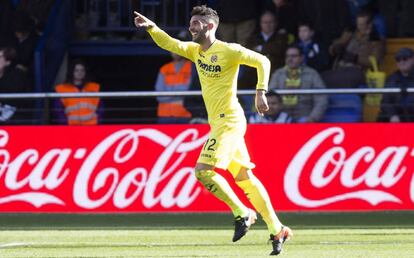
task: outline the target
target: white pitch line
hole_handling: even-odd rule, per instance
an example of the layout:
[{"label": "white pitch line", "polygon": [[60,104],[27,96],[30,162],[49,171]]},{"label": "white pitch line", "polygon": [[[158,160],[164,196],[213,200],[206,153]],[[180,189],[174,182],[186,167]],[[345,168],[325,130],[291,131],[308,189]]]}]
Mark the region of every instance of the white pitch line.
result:
[{"label": "white pitch line", "polygon": [[13,247],[26,246],[30,244],[26,243],[22,243],[16,242],[14,243],[10,243],[2,244],[1,243],[0,248],[4,248]]},{"label": "white pitch line", "polygon": [[369,241],[355,242],[349,241],[339,242],[341,241],[336,242],[332,241],[333,242],[327,241],[321,241],[323,242],[319,242],[319,244],[324,245],[355,245],[372,244],[388,244],[386,245],[393,244],[405,244],[405,242],[392,242],[388,241],[384,242],[376,241]]}]

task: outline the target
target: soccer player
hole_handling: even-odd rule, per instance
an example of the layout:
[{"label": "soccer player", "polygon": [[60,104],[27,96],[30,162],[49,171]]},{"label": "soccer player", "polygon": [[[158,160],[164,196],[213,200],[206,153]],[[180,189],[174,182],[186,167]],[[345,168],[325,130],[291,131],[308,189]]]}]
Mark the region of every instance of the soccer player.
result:
[{"label": "soccer player", "polygon": [[240,201],[225,179],[213,170],[217,168],[226,169],[231,173],[237,184],[244,192],[256,210],[260,213],[267,225],[272,243],[273,249],[270,255],[276,255],[281,252],[283,243],[292,236],[292,231],[281,223],[275,213],[267,192],[262,184],[254,175],[251,170],[255,165],[251,163],[244,139],[246,128],[246,119],[237,98],[237,78],[240,64],[256,67],[258,78],[257,89],[255,98],[257,111],[261,114],[269,109],[265,95],[267,90],[270,71],[270,62],[265,56],[245,48],[237,44],[226,43],[216,39],[215,34],[220,21],[216,11],[203,5],[194,7],[191,13],[191,18],[189,28],[193,42],[184,42],[173,38],[163,31],[152,21],[137,12],[134,21],[137,28],[145,28],[158,46],[193,61],[196,65],[202,89],[202,94],[208,114],[208,118],[211,129],[209,137],[202,149],[195,168],[195,174],[197,178],[211,193],[230,207],[235,218],[235,230],[233,238],[233,242],[237,241],[245,235],[257,218],[255,211],[248,208]]}]

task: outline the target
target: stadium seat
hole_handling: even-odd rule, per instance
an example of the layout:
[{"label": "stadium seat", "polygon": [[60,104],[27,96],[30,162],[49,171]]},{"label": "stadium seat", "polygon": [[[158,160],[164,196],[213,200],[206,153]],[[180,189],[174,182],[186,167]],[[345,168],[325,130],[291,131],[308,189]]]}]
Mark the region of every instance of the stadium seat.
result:
[{"label": "stadium seat", "polygon": [[329,96],[329,101],[328,108],[321,122],[329,122],[333,123],[342,122],[346,123],[357,122],[362,122],[362,101],[360,96],[356,94],[335,94]]}]

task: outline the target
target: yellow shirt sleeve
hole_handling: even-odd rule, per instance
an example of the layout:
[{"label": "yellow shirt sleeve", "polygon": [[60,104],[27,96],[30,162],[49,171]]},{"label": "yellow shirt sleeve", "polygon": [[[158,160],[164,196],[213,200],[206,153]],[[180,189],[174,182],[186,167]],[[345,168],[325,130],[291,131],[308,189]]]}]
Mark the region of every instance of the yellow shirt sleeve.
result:
[{"label": "yellow shirt sleeve", "polygon": [[265,56],[261,54],[251,50],[243,47],[237,44],[234,44],[238,50],[238,54],[239,56],[238,60],[239,64],[247,65],[253,67],[257,69],[257,75],[258,81],[255,89],[268,91],[268,85],[270,74],[271,65],[269,59]]},{"label": "yellow shirt sleeve", "polygon": [[160,47],[171,52],[175,53],[188,59],[194,62],[194,55],[199,44],[192,42],[187,42],[181,41],[170,36],[165,32],[158,27],[154,26],[147,30],[150,35],[156,44]]}]

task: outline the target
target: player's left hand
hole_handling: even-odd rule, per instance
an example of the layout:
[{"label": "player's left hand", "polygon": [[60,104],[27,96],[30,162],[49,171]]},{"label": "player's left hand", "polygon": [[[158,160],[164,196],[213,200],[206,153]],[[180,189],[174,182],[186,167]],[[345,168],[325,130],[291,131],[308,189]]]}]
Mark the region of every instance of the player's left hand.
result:
[{"label": "player's left hand", "polygon": [[256,109],[259,114],[259,115],[263,116],[263,113],[269,110],[268,104],[267,103],[267,99],[265,95],[265,91],[263,90],[257,90],[256,93],[255,101]]}]

